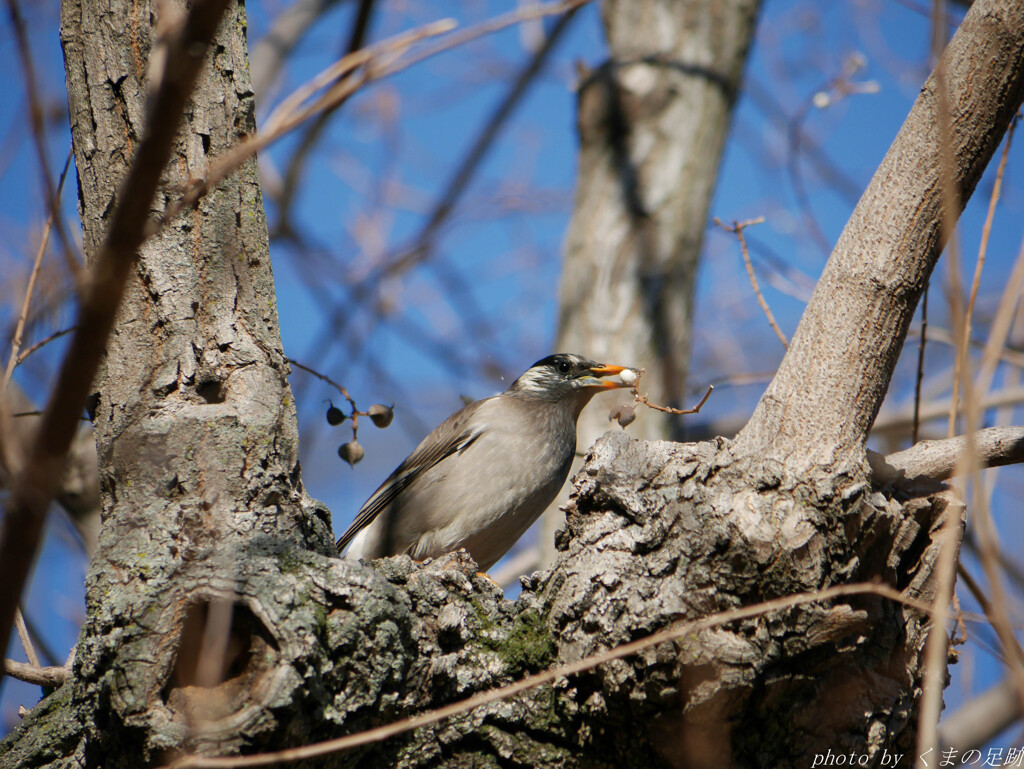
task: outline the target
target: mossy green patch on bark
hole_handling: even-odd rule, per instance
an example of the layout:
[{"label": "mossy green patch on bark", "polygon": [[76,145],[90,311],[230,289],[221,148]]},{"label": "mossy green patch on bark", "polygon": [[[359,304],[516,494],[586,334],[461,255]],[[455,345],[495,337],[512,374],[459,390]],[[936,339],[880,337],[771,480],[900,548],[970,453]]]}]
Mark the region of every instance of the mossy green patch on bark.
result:
[{"label": "mossy green patch on bark", "polygon": [[529,671],[538,671],[548,666],[556,657],[557,647],[547,627],[539,614],[531,610],[527,610],[516,616],[511,630],[504,640],[490,645],[497,653],[510,672],[517,675]]}]

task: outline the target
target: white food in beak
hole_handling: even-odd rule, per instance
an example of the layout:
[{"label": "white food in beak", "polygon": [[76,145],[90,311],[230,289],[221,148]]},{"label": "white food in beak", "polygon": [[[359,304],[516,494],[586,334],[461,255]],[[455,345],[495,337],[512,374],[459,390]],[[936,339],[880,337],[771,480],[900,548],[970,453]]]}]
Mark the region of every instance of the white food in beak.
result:
[{"label": "white food in beak", "polygon": [[637,379],[637,373],[631,369],[625,369],[618,374],[618,376],[620,381],[626,385],[632,385],[636,383]]}]

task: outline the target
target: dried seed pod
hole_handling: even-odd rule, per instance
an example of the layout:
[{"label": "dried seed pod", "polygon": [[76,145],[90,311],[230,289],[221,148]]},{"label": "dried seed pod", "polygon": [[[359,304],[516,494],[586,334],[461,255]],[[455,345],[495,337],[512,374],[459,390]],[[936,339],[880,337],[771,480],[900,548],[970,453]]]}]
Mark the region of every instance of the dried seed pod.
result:
[{"label": "dried seed pod", "polygon": [[345,421],[346,415],[338,408],[331,403],[326,413],[326,419],[329,425],[336,426]]},{"label": "dried seed pod", "polygon": [[386,406],[382,404],[373,404],[368,410],[368,414],[375,425],[379,428],[386,428],[392,422],[393,416],[393,407]]},{"label": "dried seed pod", "polygon": [[352,466],[362,460],[365,454],[363,447],[354,440],[344,444],[339,447],[338,451],[339,457]]}]

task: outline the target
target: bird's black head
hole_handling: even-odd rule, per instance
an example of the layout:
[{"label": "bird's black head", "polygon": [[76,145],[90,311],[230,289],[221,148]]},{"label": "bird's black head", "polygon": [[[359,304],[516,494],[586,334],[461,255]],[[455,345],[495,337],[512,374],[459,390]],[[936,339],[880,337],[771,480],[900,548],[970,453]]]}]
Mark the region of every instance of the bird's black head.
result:
[{"label": "bird's black head", "polygon": [[536,362],[512,384],[508,391],[511,394],[557,401],[576,394],[586,393],[586,399],[602,389],[610,389],[630,386],[618,381],[603,381],[600,377],[618,374],[623,371],[625,367],[600,364],[576,354],[562,353],[551,355]]}]

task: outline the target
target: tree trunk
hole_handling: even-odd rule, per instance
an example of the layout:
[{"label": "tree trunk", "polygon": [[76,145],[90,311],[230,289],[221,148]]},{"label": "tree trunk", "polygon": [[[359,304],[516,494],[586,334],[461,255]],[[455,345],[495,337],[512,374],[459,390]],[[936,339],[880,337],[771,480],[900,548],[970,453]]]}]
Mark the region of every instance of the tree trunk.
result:
[{"label": "tree trunk", "polygon": [[[584,78],[578,90],[579,167],[574,210],[566,240],[555,351],[578,352],[605,362],[645,368],[642,388],[658,403],[684,408],[697,268],[722,155],[760,7],[760,0],[609,0],[601,6],[611,58]],[[628,391],[604,398],[602,407],[585,410],[578,424],[578,445],[585,450],[612,426],[604,407],[630,402]],[[680,439],[681,420],[653,410],[644,410],[629,431],[645,439]],[[541,543],[543,564],[554,562],[553,535],[565,520],[559,509],[569,498],[566,490],[546,512]]]},{"label": "tree trunk", "polygon": [[[870,478],[862,439],[885,389],[919,285],[939,253],[920,217],[937,217],[935,86],[930,80],[861,205],[888,213],[885,248],[864,211],[853,217],[823,282],[801,324],[782,370],[743,436],[694,444],[639,441],[617,431],[599,442],[584,468],[554,568],[529,578],[518,601],[507,602],[464,555],[454,553],[422,566],[400,556],[368,566],[332,558],[329,528],[299,486],[292,415],[276,331],[257,188],[250,165],[146,247],[129,307],[111,345],[96,411],[105,502],[104,529],[88,582],[88,612],[71,681],[42,702],[0,746],[0,766],[136,766],[164,761],[181,752],[249,753],[307,743],[385,723],[645,635],[677,621],[828,585],[877,578],[912,598],[930,601],[935,593],[934,568],[944,533],[962,526],[963,509],[941,487]],[[309,766],[494,767],[808,766],[825,749],[911,764],[926,621],[916,609],[867,594],[798,606],[707,629],[381,742],[306,762]],[[67,4],[64,31],[87,244],[93,244],[115,189],[100,169],[122,168],[138,128],[151,35],[148,10],[133,16],[112,0],[110,8]],[[1024,8],[1013,0],[976,0],[946,54],[959,199],[965,201],[1024,95]],[[241,10],[226,22],[169,180],[200,172],[204,157],[249,128]],[[798,342],[867,325],[877,344],[839,353],[849,336]],[[792,373],[801,369],[851,383],[823,394],[819,382],[793,390]]]},{"label": "tree trunk", "polygon": [[[266,227],[254,159],[144,246],[110,339],[92,403],[103,501],[103,528],[86,583],[87,617],[77,649],[70,706],[87,716],[64,741],[82,761],[127,766],[139,744],[149,752],[179,743],[205,717],[201,706],[226,707],[189,698],[190,686],[203,678],[216,684],[232,664],[252,672],[265,613],[240,564],[277,563],[281,553],[301,547],[333,553],[328,513],[305,498],[299,476],[296,420],[280,341]],[[62,6],[62,33],[85,251],[90,260],[98,254],[116,206],[119,187],[145,128],[147,92],[161,73],[153,23],[171,25],[173,19],[159,17],[156,3],[67,1]],[[159,215],[187,180],[204,176],[208,162],[255,129],[246,51],[244,6],[236,6],[222,24],[186,114],[154,217]],[[229,648],[203,651],[213,670],[196,669],[200,647],[190,635],[206,614],[220,622],[230,621],[235,604]],[[250,714],[240,710],[229,731],[246,728]],[[164,3],[159,10],[180,14],[182,8]]]},{"label": "tree trunk", "polygon": [[[688,367],[695,278],[715,183],[760,5],[759,0],[640,0],[610,0],[602,4],[604,26],[611,55],[610,60],[585,76],[578,91],[579,173],[574,210],[566,241],[556,348],[646,368],[644,384],[654,400],[672,405],[682,403]],[[669,438],[675,421],[650,411],[631,430],[641,438]],[[580,416],[581,445],[588,446],[608,428],[607,415],[595,409]]]}]

